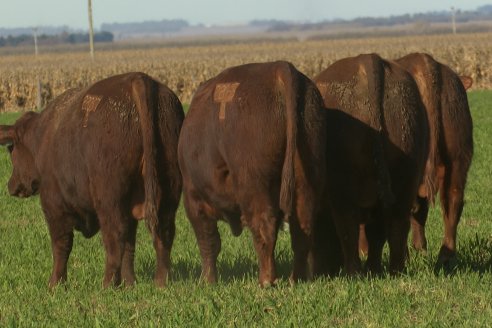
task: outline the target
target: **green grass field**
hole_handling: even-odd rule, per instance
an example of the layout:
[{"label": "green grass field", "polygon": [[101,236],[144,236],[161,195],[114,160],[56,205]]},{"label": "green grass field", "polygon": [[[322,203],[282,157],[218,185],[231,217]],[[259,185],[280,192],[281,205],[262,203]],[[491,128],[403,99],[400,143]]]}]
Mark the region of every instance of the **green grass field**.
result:
[{"label": "green grass field", "polygon": [[[223,247],[218,263],[220,282],[214,286],[207,286],[199,281],[200,259],[194,235],[181,206],[177,214],[177,229],[172,256],[172,276],[166,289],[157,289],[153,286],[154,254],[149,235],[142,223],[139,227],[136,260],[137,285],[133,288],[101,289],[105,256],[99,234],[88,240],[76,232],[73,250],[69,262],[68,283],[51,291],[46,287],[52,264],[50,242],[38,197],[25,200],[9,197],[6,185],[12,169],[6,149],[0,150],[0,326],[123,327],[129,326],[210,327],[247,327],[254,326],[302,327],[362,326],[385,327],[433,326],[481,327],[492,326],[492,223],[490,216],[492,209],[491,163],[492,159],[492,130],[492,91],[476,91],[468,94],[474,122],[475,153],[466,191],[466,202],[459,231],[459,256],[456,271],[449,275],[433,270],[442,235],[441,213],[438,208],[431,209],[427,230],[429,249],[428,255],[412,253],[407,272],[400,277],[323,279],[291,286],[288,281],[291,258],[289,234],[280,231],[276,252],[280,278],[277,288],[264,289],[258,288],[256,258],[249,232],[245,231],[242,236],[234,238],[225,224],[220,224]],[[16,114],[2,114],[0,118],[2,124],[14,122]]]}]

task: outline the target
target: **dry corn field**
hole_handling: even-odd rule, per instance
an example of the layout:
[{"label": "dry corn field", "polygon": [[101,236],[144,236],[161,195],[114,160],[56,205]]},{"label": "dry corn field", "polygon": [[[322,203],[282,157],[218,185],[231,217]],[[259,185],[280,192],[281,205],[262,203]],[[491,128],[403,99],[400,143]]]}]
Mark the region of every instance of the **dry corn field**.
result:
[{"label": "dry corn field", "polygon": [[286,59],[311,78],[339,58],[374,52],[386,58],[396,58],[412,52],[426,52],[431,54],[438,60],[448,65],[460,74],[471,76],[474,80],[474,89],[492,89],[492,33],[480,34],[386,38],[310,41],[263,42],[212,46],[179,46],[172,47],[155,44],[151,47],[122,50],[96,50],[96,58],[92,63],[87,52],[48,53],[48,49],[40,48],[41,54],[36,58],[32,55],[0,55],[0,112],[28,110],[36,107],[37,99],[38,78],[42,86],[42,102],[45,104],[68,88],[84,86],[111,75],[132,71],[142,71],[156,78],[174,90],[183,103],[189,103],[194,92],[200,83],[214,76],[227,67],[250,62],[260,62]]}]

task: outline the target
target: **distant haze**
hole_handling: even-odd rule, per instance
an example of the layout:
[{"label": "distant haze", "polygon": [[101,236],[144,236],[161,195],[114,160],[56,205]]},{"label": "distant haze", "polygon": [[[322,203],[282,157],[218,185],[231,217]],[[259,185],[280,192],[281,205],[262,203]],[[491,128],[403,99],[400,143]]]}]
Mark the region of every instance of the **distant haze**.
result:
[{"label": "distant haze", "polygon": [[[156,21],[166,19],[183,19],[193,24],[220,25],[242,23],[258,19],[268,19],[287,20],[301,22],[340,19],[348,19],[367,16],[377,17],[435,11],[449,11],[452,6],[461,10],[473,10],[480,6],[491,3],[491,0],[453,0],[449,1],[415,0],[406,1],[392,0],[343,0],[339,1],[315,0],[185,0],[170,1],[157,0],[93,0],[94,24],[98,28],[104,23],[119,23],[149,21]],[[75,29],[87,30],[87,0],[2,0],[0,7],[0,28],[28,27],[39,26],[58,26],[62,25]]]}]

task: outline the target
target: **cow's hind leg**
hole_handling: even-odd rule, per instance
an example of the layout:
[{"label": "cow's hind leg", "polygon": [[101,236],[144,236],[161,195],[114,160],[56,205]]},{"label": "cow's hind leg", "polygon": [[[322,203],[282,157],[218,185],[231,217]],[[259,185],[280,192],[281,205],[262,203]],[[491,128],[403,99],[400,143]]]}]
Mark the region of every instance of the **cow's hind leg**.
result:
[{"label": "cow's hind leg", "polygon": [[105,268],[103,283],[103,287],[108,287],[111,283],[115,286],[119,286],[121,283],[121,272],[123,256],[125,249],[125,245],[127,237],[129,218],[123,214],[122,210],[118,208],[114,208],[112,209],[101,209],[97,211],[100,223],[100,229],[106,253]]},{"label": "cow's hind leg", "polygon": [[456,256],[456,247],[457,227],[459,223],[464,204],[464,189],[466,181],[466,172],[462,166],[464,164],[454,161],[451,166],[446,168],[444,179],[440,189],[442,212],[443,210],[444,228],[444,236],[438,258],[438,266],[450,267]]},{"label": "cow's hind leg", "polygon": [[122,280],[126,286],[131,286],[135,284],[136,278],[135,279],[134,265],[135,247],[138,222],[137,220],[130,218],[128,224],[124,253],[122,263],[121,272],[121,276]]},{"label": "cow's hind leg", "polygon": [[323,210],[318,216],[314,224],[313,229],[312,264],[313,277],[324,276],[334,276],[340,273],[343,265],[343,256],[340,243],[334,223],[329,210]]},{"label": "cow's hind leg", "polygon": [[290,216],[289,221],[291,237],[291,245],[294,255],[294,263],[291,278],[292,282],[304,281],[308,279],[311,273],[309,272],[308,259],[309,254],[313,247],[313,227],[316,215],[315,210],[315,197],[314,192],[302,182],[297,182],[298,191],[297,189],[296,215]]},{"label": "cow's hind leg", "polygon": [[429,200],[425,197],[421,197],[417,196],[416,202],[416,206],[412,212],[411,222],[412,240],[412,244],[415,250],[426,252],[427,248],[427,242],[425,234],[425,226],[428,214],[429,208]]},{"label": "cow's hind leg", "polygon": [[184,201],[186,212],[195,233],[202,261],[202,267],[201,278],[209,283],[217,283],[217,260],[221,247],[221,242],[216,219],[213,215],[213,211],[211,207],[203,201],[195,199],[189,192],[184,192]]},{"label": "cow's hind leg", "polygon": [[410,224],[412,213],[419,187],[419,173],[416,169],[415,161],[411,160],[400,161],[400,164],[394,167],[392,171],[391,181],[395,181],[392,187],[395,199],[391,206],[384,207],[384,217],[390,254],[390,259],[389,270],[391,275],[395,275],[400,273],[404,270],[406,261],[408,257],[408,235],[410,231]]},{"label": "cow's hind leg", "polygon": [[407,241],[410,228],[410,206],[396,209],[395,208],[389,213],[390,217],[386,219],[389,248],[390,250],[390,274],[394,275],[403,271],[405,267],[405,263],[408,256],[408,252]]},{"label": "cow's hind leg", "polygon": [[356,208],[352,208],[338,204],[342,206],[332,206],[332,213],[336,228],[339,237],[344,259],[344,266],[345,270],[348,275],[354,275],[360,273],[361,265],[358,249],[359,229],[359,224],[361,221],[360,209]]},{"label": "cow's hind leg", "polygon": [[[163,212],[160,216],[160,222],[153,238],[153,242],[157,258],[157,264],[154,279],[155,284],[160,287],[164,287],[166,284],[170,270],[171,262],[171,250],[175,234],[175,210],[167,208],[161,212]],[[164,202],[163,206],[170,205],[165,203]]]},{"label": "cow's hind leg", "polygon": [[382,216],[382,212],[378,209],[373,213],[373,217],[370,223],[365,224],[365,233],[367,238],[368,246],[368,253],[366,264],[366,269],[369,273],[378,275],[382,273],[382,256],[384,244],[386,240],[386,233],[384,220]]},{"label": "cow's hind leg", "polygon": [[295,216],[291,216],[289,221],[289,225],[291,237],[291,246],[294,254],[294,258],[293,269],[291,276],[291,282],[305,281],[308,277],[308,270],[307,259],[311,246],[312,242],[311,237],[311,227],[302,226]]},{"label": "cow's hind leg", "polygon": [[260,286],[265,287],[273,286],[275,284],[276,276],[276,272],[274,256],[274,252],[280,220],[279,218],[270,206],[261,206],[255,203],[254,208],[258,209],[254,213],[251,221],[250,227],[252,234],[255,248],[259,262],[259,280]]},{"label": "cow's hind leg", "polygon": [[359,229],[359,252],[360,256],[367,256],[368,254],[368,249],[369,247],[367,238],[366,233],[366,229],[365,224],[360,224]]}]

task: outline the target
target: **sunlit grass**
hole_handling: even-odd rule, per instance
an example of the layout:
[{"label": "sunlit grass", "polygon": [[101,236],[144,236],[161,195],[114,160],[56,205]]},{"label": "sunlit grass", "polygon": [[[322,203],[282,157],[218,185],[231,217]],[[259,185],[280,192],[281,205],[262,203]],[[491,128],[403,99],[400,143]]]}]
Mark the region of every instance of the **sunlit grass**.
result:
[{"label": "sunlit grass", "polygon": [[[11,165],[6,150],[0,151],[0,326],[74,326],[130,327],[137,326],[198,327],[270,327],[318,327],[351,326],[393,327],[436,326],[482,327],[492,325],[492,221],[490,215],[492,208],[491,164],[492,160],[492,118],[489,105],[492,101],[492,91],[469,93],[474,125],[475,153],[466,191],[466,203],[459,230],[459,256],[457,269],[451,276],[434,272],[434,265],[442,236],[441,214],[438,208],[431,209],[428,225],[429,252],[426,256],[412,253],[407,272],[400,277],[323,279],[291,286],[288,281],[291,260],[290,241],[287,232],[281,232],[276,251],[280,278],[278,287],[264,290],[258,287],[256,258],[249,233],[245,231],[242,236],[234,238],[225,224],[220,224],[223,246],[218,265],[220,280],[216,286],[208,286],[199,282],[200,260],[193,232],[181,206],[177,216],[177,231],[172,255],[173,273],[166,289],[156,289],[153,285],[154,253],[148,233],[142,224],[138,232],[136,263],[137,285],[130,289],[101,289],[105,255],[99,234],[88,240],[76,233],[72,254],[70,258],[68,283],[51,291],[46,287],[52,264],[49,238],[38,198],[23,200],[10,197],[5,187],[11,171]],[[1,115],[0,124],[14,122],[16,115]]]}]

